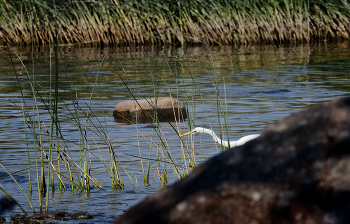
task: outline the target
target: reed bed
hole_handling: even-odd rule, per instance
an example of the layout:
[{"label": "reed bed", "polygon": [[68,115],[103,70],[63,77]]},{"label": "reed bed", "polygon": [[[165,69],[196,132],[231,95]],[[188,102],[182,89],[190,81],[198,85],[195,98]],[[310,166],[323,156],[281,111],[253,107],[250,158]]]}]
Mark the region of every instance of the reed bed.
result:
[{"label": "reed bed", "polygon": [[[133,151],[125,155],[132,159],[137,159],[142,168],[142,177],[138,176],[133,177],[133,171],[125,168],[123,162],[119,160],[120,152],[114,149],[121,146],[117,144],[111,144],[106,123],[106,116],[110,117],[111,111],[104,113],[102,119],[90,108],[93,101],[99,100],[98,104],[104,112],[103,95],[99,86],[99,76],[104,64],[104,56],[93,81],[89,79],[91,95],[81,100],[71,86],[69,78],[64,70],[65,65],[60,61],[60,51],[57,42],[50,46],[50,65],[46,75],[36,74],[40,67],[36,63],[33,49],[25,53],[32,64],[25,63],[16,49],[8,45],[8,55],[13,67],[13,71],[16,76],[20,95],[20,102],[12,102],[23,115],[24,132],[26,137],[28,160],[28,165],[26,169],[14,172],[28,171],[29,187],[25,184],[24,188],[29,190],[31,195],[33,189],[37,191],[38,198],[30,198],[22,191],[33,213],[37,213],[32,200],[38,200],[40,212],[48,212],[50,192],[59,191],[81,191],[90,192],[92,188],[101,188],[106,187],[99,183],[99,177],[91,171],[92,167],[102,166],[111,178],[110,186],[114,189],[124,189],[125,183],[129,181],[128,187],[138,188],[138,179],[143,179],[143,185],[149,185],[153,174],[159,182],[160,188],[168,185],[170,173],[174,175],[173,180],[181,179],[197,166],[198,161],[203,161],[201,153],[196,151],[193,143],[176,137],[184,130],[192,129],[196,114],[190,114],[186,122],[179,122],[182,118],[178,117],[175,122],[160,123],[157,116],[149,121],[154,127],[151,135],[147,134],[135,124],[139,147],[139,152]],[[176,55],[174,62],[164,55],[159,66],[159,60],[150,65],[147,78],[153,88],[145,87],[145,91],[155,97],[164,96],[164,92],[169,96],[181,99],[187,107],[195,107],[191,103],[199,100],[205,105],[198,85],[193,75],[193,66],[205,67],[198,58],[190,56],[186,62]],[[223,107],[217,87],[216,73],[206,71],[216,91],[218,124],[226,127],[226,135],[228,126]],[[135,99],[139,96],[134,94],[135,89],[129,83],[128,77],[123,67],[122,71],[116,71],[131,99]],[[163,72],[172,77],[171,82],[177,88],[171,90],[167,82],[162,76]],[[140,147],[140,142],[148,141],[149,149],[148,155]],[[10,198],[15,198],[4,189],[0,185],[0,190]],[[6,171],[7,175],[12,177],[14,173],[8,172],[0,163],[1,167]],[[173,132],[171,136],[164,134],[164,130]],[[225,131],[221,129],[220,136],[225,135]],[[21,190],[23,184],[16,183]],[[72,140],[71,135],[79,136]],[[122,176],[127,176],[127,180],[123,180]],[[122,68],[122,62],[117,60]],[[68,133],[66,125],[70,126]],[[109,156],[104,158],[103,154]]]},{"label": "reed bed", "polygon": [[[90,151],[92,147],[99,147],[97,143],[91,145],[91,142],[95,142],[98,138],[108,152],[108,159],[100,157],[99,161],[109,174],[111,179],[111,187],[124,189],[124,184],[120,174],[120,169],[123,165],[119,161],[109,140],[107,131],[104,127],[102,122],[97,119],[90,106],[94,95],[100,95],[96,91],[99,74],[97,75],[88,101],[80,101],[74,94],[67,76],[59,75],[59,57],[56,43],[50,53],[50,66],[49,75],[44,78],[36,74],[36,66],[33,52],[27,52],[27,55],[31,55],[32,67],[25,65],[18,53],[10,46],[8,46],[9,54],[9,59],[13,66],[14,73],[16,76],[20,94],[22,99],[20,105],[12,102],[18,109],[22,110],[23,116],[28,158],[28,169],[29,184],[30,194],[33,190],[33,185],[37,187],[40,214],[44,207],[47,214],[49,206],[49,193],[56,190],[63,191],[76,189],[82,191],[89,192],[92,186],[101,189],[104,188],[91,173],[91,165],[92,157],[99,157]],[[78,139],[75,143],[74,150],[79,152],[73,155],[69,146],[71,144],[70,133],[65,132],[63,126],[67,125],[67,120],[74,124]],[[17,70],[19,67],[14,65],[19,62],[22,66],[23,74]],[[35,211],[24,191],[22,190],[28,202],[34,213]],[[32,98],[25,97],[24,92],[31,92]],[[68,113],[68,117],[62,113],[62,105]],[[7,196],[11,197],[6,191],[6,189],[1,189]],[[68,100],[61,101],[61,96]],[[26,78],[19,78],[19,74]],[[12,173],[7,172],[12,178]],[[63,93],[58,92],[63,89]],[[57,108],[59,104],[61,109]],[[2,176],[1,179],[7,176]]]},{"label": "reed bed", "polygon": [[248,44],[253,42],[270,43],[275,42],[280,43],[309,41],[311,40],[350,39],[350,2],[346,0],[290,0],[240,0],[232,1],[222,0],[214,1],[190,0],[167,1],[159,0],[133,1],[117,0],[82,1],[27,0],[8,0],[0,2],[0,44],[23,45],[42,45],[53,43],[55,36],[60,44],[67,44],[80,43],[100,45],[104,44],[111,45],[179,44],[195,44],[199,43],[212,44]]}]

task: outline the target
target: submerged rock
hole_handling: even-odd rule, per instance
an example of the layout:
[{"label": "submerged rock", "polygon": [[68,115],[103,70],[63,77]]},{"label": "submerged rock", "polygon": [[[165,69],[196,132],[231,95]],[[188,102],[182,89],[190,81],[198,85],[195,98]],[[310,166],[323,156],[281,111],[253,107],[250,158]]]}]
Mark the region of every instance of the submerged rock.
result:
[{"label": "submerged rock", "polygon": [[[31,216],[29,216],[17,214],[11,217],[11,221],[15,223],[46,223],[48,219],[60,220],[61,221],[68,221],[68,222],[74,219],[92,219],[96,216],[101,216],[99,215],[94,215],[82,213],[76,213],[70,214],[66,212],[56,212],[44,214],[35,214]],[[1,220],[0,218],[0,222],[1,224]]]},{"label": "submerged rock", "polygon": [[23,215],[17,214],[11,217],[11,221],[13,221],[15,223],[30,223],[30,220],[25,216],[27,215]]},{"label": "submerged rock", "polygon": [[91,219],[95,216],[91,215],[82,213],[75,213],[68,215],[69,216],[73,219]]},{"label": "submerged rock", "polygon": [[148,197],[143,201],[118,218],[115,223],[121,224],[142,223],[230,223],[241,224],[245,223],[266,224],[274,223],[289,224],[313,223],[318,224],[341,224],[350,223],[350,97],[336,99],[328,103],[324,103],[293,114],[271,125],[263,131],[261,136],[241,146],[230,149],[216,156],[198,167],[189,175],[180,181]]},{"label": "submerged rock", "polygon": [[125,122],[135,122],[137,117],[137,122],[142,123],[149,123],[154,122],[156,114],[159,121],[166,121],[183,120],[187,118],[186,110],[184,106],[181,102],[174,98],[168,97],[160,97],[156,99],[155,98],[149,99],[143,99],[135,101],[127,101],[118,103],[115,108],[113,114],[114,118],[118,121]]},{"label": "submerged rock", "polygon": [[55,213],[40,214],[36,214],[29,217],[28,218],[28,219],[33,220],[42,220],[51,219],[55,219],[63,221],[66,221],[71,220],[65,217],[67,213],[68,212],[53,212]]}]

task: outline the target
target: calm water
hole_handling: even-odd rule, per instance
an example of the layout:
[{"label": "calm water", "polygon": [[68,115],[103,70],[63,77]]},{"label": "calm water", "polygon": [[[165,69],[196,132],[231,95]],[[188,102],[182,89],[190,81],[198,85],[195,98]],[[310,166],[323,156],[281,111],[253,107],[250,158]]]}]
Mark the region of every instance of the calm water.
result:
[{"label": "calm water", "polygon": [[[218,120],[218,108],[227,115],[230,140],[235,140],[242,136],[259,132],[278,119],[303,108],[341,96],[349,95],[350,87],[350,45],[346,43],[328,44],[318,44],[281,47],[271,46],[252,46],[244,48],[225,47],[208,49],[204,47],[154,49],[156,48],[121,48],[113,49],[103,48],[59,47],[59,107],[62,133],[71,154],[78,162],[79,150],[79,134],[73,118],[73,106],[65,80],[69,80],[70,88],[80,107],[87,111],[87,106],[90,102],[94,118],[88,124],[87,140],[92,164],[91,173],[105,188],[101,190],[95,188],[88,194],[77,190],[61,192],[57,189],[50,197],[50,211],[84,212],[101,215],[87,222],[109,222],[148,195],[158,190],[163,185],[156,176],[158,165],[157,161],[151,160],[150,179],[149,185],[144,186],[140,155],[144,158],[144,165],[147,166],[149,156],[154,160],[161,145],[155,130],[147,124],[128,124],[115,122],[111,113],[118,102],[133,99],[124,82],[137,99],[154,97],[155,92],[160,96],[173,96],[185,103],[190,113],[190,125],[211,128],[218,133],[222,130],[220,124],[224,123],[222,116]],[[9,54],[5,48],[0,48],[1,81],[0,86],[0,162],[8,171],[13,172],[26,168],[28,159],[26,137],[21,107],[23,101]],[[138,188],[134,189],[131,181],[123,170],[121,174],[125,185],[125,190],[116,190],[111,187],[111,179],[100,160],[108,160],[107,148],[98,132],[100,126],[104,127],[118,157]],[[188,121],[181,123],[161,123],[159,129],[166,146],[177,163],[181,165],[181,143],[171,125],[182,133],[188,131]],[[50,71],[54,71],[55,67],[50,61],[50,47],[41,47],[34,50],[34,67],[36,78],[43,87],[48,88],[50,84]],[[209,135],[196,135],[193,143],[198,164],[221,151],[221,147],[215,144]],[[17,73],[24,73],[23,63],[28,71],[33,72],[32,50],[28,48],[14,48],[22,63],[10,52]],[[2,186],[30,212],[29,207],[24,196],[10,177],[0,179]],[[29,194],[28,173],[24,170],[13,175],[30,198],[38,213],[37,190]],[[27,106],[32,113],[30,84],[24,75],[18,76]],[[40,120],[49,129],[49,115],[43,102],[39,101]],[[168,163],[167,170],[170,185],[178,178]],[[29,143],[31,165],[35,165],[33,145]],[[44,149],[48,150],[47,135],[43,130]],[[191,148],[190,138],[184,138],[185,147]],[[32,168],[32,182],[36,180],[35,168]],[[29,142],[34,139],[27,128]],[[85,125],[86,120],[82,113],[80,121]],[[0,176],[4,175],[6,171],[1,167]],[[40,91],[44,98],[49,92]],[[22,213],[16,207],[14,213]],[[10,213],[3,214],[7,219]]]}]

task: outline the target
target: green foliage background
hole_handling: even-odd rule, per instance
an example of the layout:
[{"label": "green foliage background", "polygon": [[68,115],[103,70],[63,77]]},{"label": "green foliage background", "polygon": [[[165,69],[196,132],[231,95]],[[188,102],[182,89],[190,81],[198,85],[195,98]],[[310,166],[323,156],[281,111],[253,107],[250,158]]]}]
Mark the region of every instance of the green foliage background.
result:
[{"label": "green foliage background", "polygon": [[109,0],[89,1],[69,0],[65,1],[57,0],[0,0],[0,44],[23,45],[40,45],[52,43],[56,34],[60,44],[83,43],[118,45],[173,44],[197,43],[218,44],[246,44],[252,42],[285,42],[306,41],[314,39],[349,39],[350,22],[350,5],[349,0],[228,0],[140,0]]}]

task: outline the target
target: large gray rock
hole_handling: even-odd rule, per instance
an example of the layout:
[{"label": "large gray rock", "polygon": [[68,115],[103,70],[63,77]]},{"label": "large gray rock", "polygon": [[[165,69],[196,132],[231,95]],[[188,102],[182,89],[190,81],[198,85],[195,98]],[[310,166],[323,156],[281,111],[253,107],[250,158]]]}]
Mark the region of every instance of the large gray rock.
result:
[{"label": "large gray rock", "polygon": [[137,117],[137,122],[154,122],[155,115],[159,115],[157,117],[159,121],[166,121],[183,120],[187,118],[186,110],[183,104],[178,100],[174,98],[168,97],[160,97],[156,99],[155,98],[149,99],[143,99],[135,101],[127,101],[118,103],[115,108],[113,114],[114,118],[119,121],[135,122]]},{"label": "large gray rock", "polygon": [[114,222],[119,224],[142,223],[201,223],[268,224],[272,223],[291,224],[319,224],[332,223],[341,224],[350,223],[350,98],[339,98],[328,103],[324,103],[293,114],[269,126],[260,137],[251,141],[244,145],[230,149],[202,164],[189,175],[182,180],[150,196],[127,212]]}]

